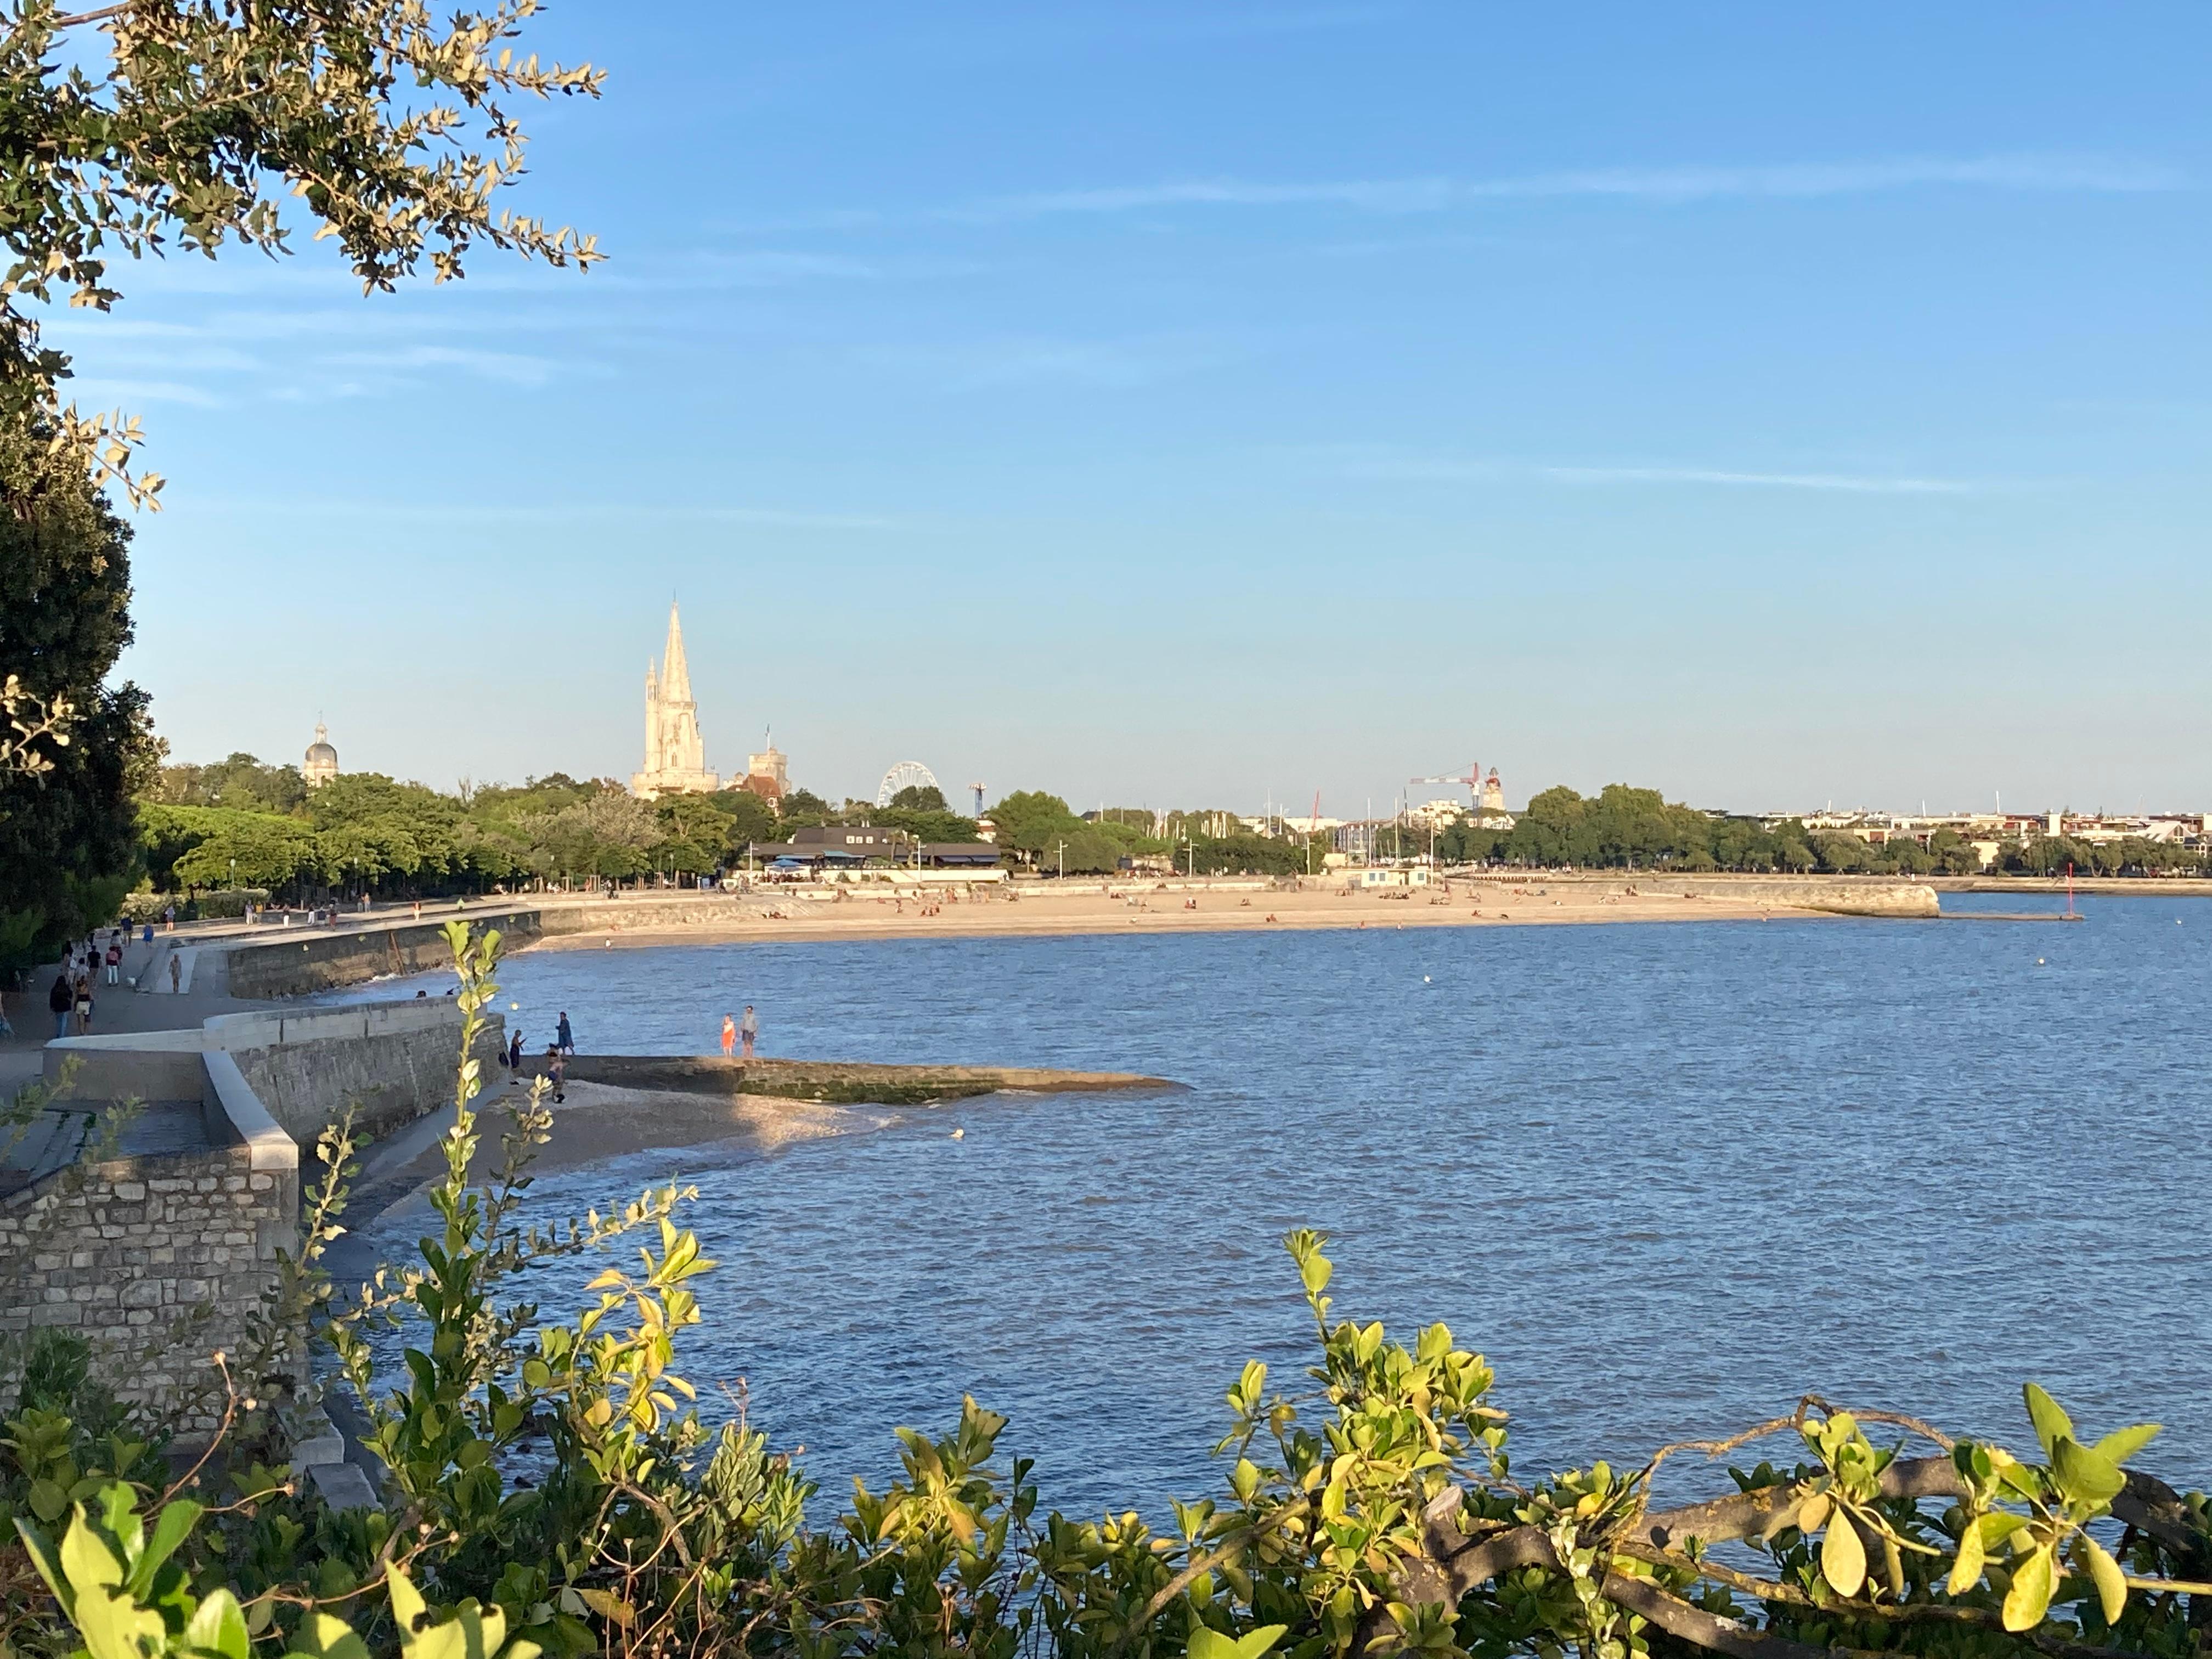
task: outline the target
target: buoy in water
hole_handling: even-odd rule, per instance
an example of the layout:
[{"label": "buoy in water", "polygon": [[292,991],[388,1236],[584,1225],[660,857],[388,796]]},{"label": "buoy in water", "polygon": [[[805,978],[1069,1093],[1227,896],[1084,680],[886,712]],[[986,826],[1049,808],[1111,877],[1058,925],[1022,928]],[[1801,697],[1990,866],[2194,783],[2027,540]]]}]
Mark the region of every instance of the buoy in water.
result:
[{"label": "buoy in water", "polygon": [[951,1133],[950,1138],[955,1139],[961,1139],[964,1138],[964,1128],[957,1128]]},{"label": "buoy in water", "polygon": [[1431,975],[1424,975],[1424,983],[1427,984],[1431,982]]}]

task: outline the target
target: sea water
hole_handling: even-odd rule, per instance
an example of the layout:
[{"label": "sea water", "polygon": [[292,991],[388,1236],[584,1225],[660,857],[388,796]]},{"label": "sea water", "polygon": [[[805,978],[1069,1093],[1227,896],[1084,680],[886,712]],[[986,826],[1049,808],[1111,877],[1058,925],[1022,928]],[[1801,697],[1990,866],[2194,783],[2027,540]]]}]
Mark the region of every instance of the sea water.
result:
[{"label": "sea water", "polygon": [[[2040,1381],[2093,1432],[2147,1418],[2169,1429],[2142,1462],[2188,1486],[2212,1482],[2212,1246],[2204,1024],[2212,903],[2151,896],[2086,900],[2084,922],[1814,921],[714,945],[524,953],[502,966],[501,1007],[539,1050],[564,1009],[583,1053],[707,1053],[725,1015],[754,1003],[770,1055],[1135,1070],[1177,1080],[1175,1092],[990,1097],[890,1115],[890,1125],[755,1158],[690,1148],[553,1174],[536,1192],[545,1208],[604,1207],[674,1173],[699,1187],[687,1218],[719,1267],[699,1287],[706,1322],[679,1350],[709,1417],[745,1409],[823,1484],[827,1500],[896,1468],[893,1425],[949,1430],[964,1392],[1012,1418],[1003,1447],[1036,1459],[1046,1503],[1082,1513],[1218,1492],[1224,1389],[1256,1357],[1285,1390],[1310,1393],[1311,1323],[1279,1236],[1298,1226],[1331,1234],[1337,1316],[1384,1320],[1400,1339],[1437,1319],[1492,1363],[1522,1468],[1638,1458],[1664,1441],[1726,1435],[1814,1393],[2027,1443],[2019,1385]],[[534,1280],[549,1315],[580,1307],[592,1267],[560,1263]],[[371,1237],[403,1249],[419,1223],[392,1221]]]}]

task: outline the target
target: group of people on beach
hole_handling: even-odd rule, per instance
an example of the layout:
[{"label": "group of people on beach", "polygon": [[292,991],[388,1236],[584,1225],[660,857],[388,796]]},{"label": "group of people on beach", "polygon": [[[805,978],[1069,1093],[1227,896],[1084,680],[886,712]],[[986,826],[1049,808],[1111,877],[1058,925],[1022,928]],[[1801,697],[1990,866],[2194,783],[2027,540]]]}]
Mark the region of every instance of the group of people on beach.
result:
[{"label": "group of people on beach", "polygon": [[[545,1073],[550,1086],[555,1103],[565,1102],[565,1061],[575,1053],[573,1029],[566,1010],[558,1014],[554,1038],[544,1049]],[[520,1082],[524,1063],[524,1037],[519,1024],[511,1035],[504,1059],[514,1081]]]}]

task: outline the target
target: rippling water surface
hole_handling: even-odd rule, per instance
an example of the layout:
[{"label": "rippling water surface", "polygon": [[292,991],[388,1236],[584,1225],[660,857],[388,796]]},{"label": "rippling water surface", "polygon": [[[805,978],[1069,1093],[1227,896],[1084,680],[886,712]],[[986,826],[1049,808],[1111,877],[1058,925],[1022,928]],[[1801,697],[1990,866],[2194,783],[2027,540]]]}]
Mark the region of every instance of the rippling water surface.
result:
[{"label": "rippling water surface", "polygon": [[[692,1221],[718,1261],[683,1368],[701,1387],[745,1380],[754,1419],[805,1459],[830,1498],[895,1466],[891,1426],[949,1427],[964,1391],[1012,1418],[1004,1446],[1037,1458],[1047,1503],[1080,1511],[1212,1491],[1224,1389],[1250,1356],[1297,1382],[1310,1333],[1280,1233],[1307,1224],[1334,1234],[1339,1313],[1412,1327],[1437,1318],[1493,1362],[1523,1468],[1637,1455],[1665,1440],[1730,1432],[1814,1391],[2023,1439],[2018,1384],[2038,1378],[2093,1427],[2149,1417],[2171,1426],[2147,1461],[2191,1486],[2212,1480],[2212,1277],[2203,1020],[2212,904],[2150,896],[2087,901],[2086,924],[1772,922],[697,946],[523,954],[501,976],[534,1042],[565,1007],[586,1052],[706,1052],[726,1011],[758,1005],[766,1053],[807,1057],[1123,1068],[1178,1079],[1179,1093],[972,1100],[750,1163],[696,1152],[646,1156],[546,1178],[542,1194],[578,1210],[678,1170],[701,1189]],[[582,1271],[544,1284],[549,1310],[581,1301]]]}]

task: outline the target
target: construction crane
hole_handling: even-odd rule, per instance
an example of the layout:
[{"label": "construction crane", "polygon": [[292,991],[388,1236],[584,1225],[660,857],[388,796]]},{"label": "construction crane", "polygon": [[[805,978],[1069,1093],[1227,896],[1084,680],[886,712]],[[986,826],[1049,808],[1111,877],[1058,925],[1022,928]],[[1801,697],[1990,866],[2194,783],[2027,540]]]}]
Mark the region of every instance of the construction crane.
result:
[{"label": "construction crane", "polygon": [[1455,784],[1469,788],[1472,805],[1479,805],[1482,781],[1482,771],[1479,762],[1471,763],[1468,773],[1465,776],[1453,775],[1419,777],[1409,779],[1409,784],[1428,784],[1446,783]]}]

